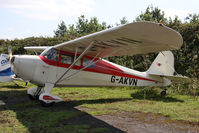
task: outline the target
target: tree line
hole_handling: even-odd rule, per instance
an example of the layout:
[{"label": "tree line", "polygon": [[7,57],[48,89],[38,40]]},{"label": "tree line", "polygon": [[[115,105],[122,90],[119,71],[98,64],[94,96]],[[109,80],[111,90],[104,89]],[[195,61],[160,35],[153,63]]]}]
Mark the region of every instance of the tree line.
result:
[{"label": "tree line", "polygon": [[[162,11],[157,7],[149,6],[146,10],[139,15],[133,22],[140,21],[150,21],[154,22],[161,23],[177,31],[182,35],[183,39],[183,45],[180,50],[176,50],[172,51],[175,57],[175,71],[181,74],[192,78],[194,82],[194,86],[198,89],[199,75],[199,14],[191,14],[186,17],[182,22],[177,15],[174,19],[170,18],[166,18],[164,11]],[[32,52],[24,50],[23,47],[28,46],[51,46],[67,41],[89,34],[109,28],[114,27],[114,25],[109,25],[105,22],[100,23],[96,16],[88,19],[83,15],[78,18],[77,24],[66,25],[64,21],[61,21],[58,25],[57,29],[54,32],[54,37],[31,37],[23,39],[7,40],[0,40],[0,53],[7,53],[8,46],[12,46],[13,54],[33,54]],[[112,57],[106,58],[109,60],[118,64],[134,69],[141,71],[147,70],[151,64],[158,53],[151,53],[144,55],[124,56]],[[116,26],[123,24],[129,23],[125,17],[123,17],[120,22],[115,25]]]}]

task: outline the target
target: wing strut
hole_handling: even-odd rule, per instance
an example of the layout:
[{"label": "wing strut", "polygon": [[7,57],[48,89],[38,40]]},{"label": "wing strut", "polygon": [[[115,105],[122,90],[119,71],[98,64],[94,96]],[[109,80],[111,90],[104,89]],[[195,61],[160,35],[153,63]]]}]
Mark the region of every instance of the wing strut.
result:
[{"label": "wing strut", "polygon": [[[98,54],[96,54],[96,56],[91,61],[88,65],[82,68],[76,72],[63,79],[61,81],[65,80],[71,77],[72,77],[80,72],[85,69],[88,68],[90,66],[97,63],[98,61],[101,60],[102,58],[99,59],[99,60],[94,61],[98,57],[99,54],[101,54],[101,52],[98,53]],[[108,56],[111,56],[113,54],[119,51],[119,50],[121,50],[121,49],[114,50],[115,50],[107,55],[105,57],[107,56],[108,57]],[[94,61],[94,62],[93,61]]]},{"label": "wing strut", "polygon": [[[91,46],[93,45],[94,42],[89,43],[91,44],[86,47],[86,48],[77,59],[74,60],[74,62],[70,65],[70,67],[64,72],[64,74],[54,83],[57,84],[71,69],[79,59],[81,59],[82,56],[89,50],[89,48],[91,48]],[[76,52],[77,52],[77,49],[76,49]],[[76,55],[75,55],[76,56]],[[75,58],[76,58],[76,57]]]},{"label": "wing strut", "polygon": [[[80,69],[78,71],[70,75],[69,76],[63,79],[61,81],[65,80],[75,75],[81,71],[94,64],[97,63],[99,60],[96,61],[95,62],[93,62],[98,56],[102,52],[99,52],[90,62],[88,65]],[[101,60],[101,59],[100,60]]]},{"label": "wing strut", "polygon": [[77,46],[76,48],[74,60],[76,60],[77,56],[78,48],[77,50]]}]

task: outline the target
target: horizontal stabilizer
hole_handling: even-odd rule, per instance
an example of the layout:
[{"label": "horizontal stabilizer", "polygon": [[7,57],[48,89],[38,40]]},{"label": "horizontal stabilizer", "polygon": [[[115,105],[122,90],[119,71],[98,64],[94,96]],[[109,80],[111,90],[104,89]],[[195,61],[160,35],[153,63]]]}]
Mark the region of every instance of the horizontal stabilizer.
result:
[{"label": "horizontal stabilizer", "polygon": [[166,78],[170,80],[171,82],[176,83],[191,83],[191,79],[185,76],[179,75],[175,75],[177,76],[163,76]]},{"label": "horizontal stabilizer", "polygon": [[160,75],[150,74],[148,75],[155,76],[164,77],[168,79],[173,83],[191,83],[191,79],[185,76],[179,75],[172,76],[168,75]]}]

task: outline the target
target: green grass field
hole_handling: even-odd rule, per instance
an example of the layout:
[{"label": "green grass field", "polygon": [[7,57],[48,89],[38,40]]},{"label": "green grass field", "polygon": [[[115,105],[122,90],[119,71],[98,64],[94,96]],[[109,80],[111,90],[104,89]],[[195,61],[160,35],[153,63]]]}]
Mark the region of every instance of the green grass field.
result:
[{"label": "green grass field", "polygon": [[17,85],[13,83],[0,83],[0,99],[1,103],[0,108],[0,133],[25,132],[29,133],[42,132],[59,132],[80,133],[102,133],[107,132],[110,130],[104,126],[96,125],[92,125],[89,120],[83,121],[78,119],[78,117],[84,115],[93,121],[103,123],[103,121],[96,120],[94,116],[104,114],[112,114],[123,111],[134,112],[138,112],[153,113],[165,116],[171,119],[176,120],[180,120],[192,122],[199,122],[199,98],[196,96],[179,95],[174,93],[170,90],[168,95],[162,98],[159,94],[161,90],[160,88],[144,88],[114,87],[101,87],[93,88],[95,87],[87,88],[78,87],[66,88],[54,88],[52,93],[61,97],[64,101],[61,103],[56,104],[52,107],[48,108],[41,107],[39,101],[30,101],[27,97],[26,93],[27,89],[33,86],[32,83],[25,87],[25,83],[16,81]]}]

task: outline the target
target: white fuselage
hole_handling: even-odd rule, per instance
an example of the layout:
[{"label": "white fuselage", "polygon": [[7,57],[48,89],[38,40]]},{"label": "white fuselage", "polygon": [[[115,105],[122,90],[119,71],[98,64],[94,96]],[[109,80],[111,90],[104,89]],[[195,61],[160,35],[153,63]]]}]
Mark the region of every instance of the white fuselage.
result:
[{"label": "white fuselage", "polygon": [[[58,82],[57,81],[65,72],[68,68],[64,67],[62,67],[56,64],[56,65],[49,64],[42,60],[40,56],[26,55],[16,55],[13,64],[13,70],[15,74],[21,78],[26,81],[29,81],[39,86],[44,86],[46,82],[47,83],[55,84],[57,86],[162,86],[169,85],[164,80],[164,78],[160,77],[152,77],[145,72],[139,72],[119,65],[109,62],[105,60],[101,60],[101,64],[96,62],[96,66],[94,68],[90,67],[90,68],[83,69],[83,66],[81,69],[77,69],[73,68],[69,70],[63,78]],[[107,67],[107,66],[111,66],[112,67]]]}]

